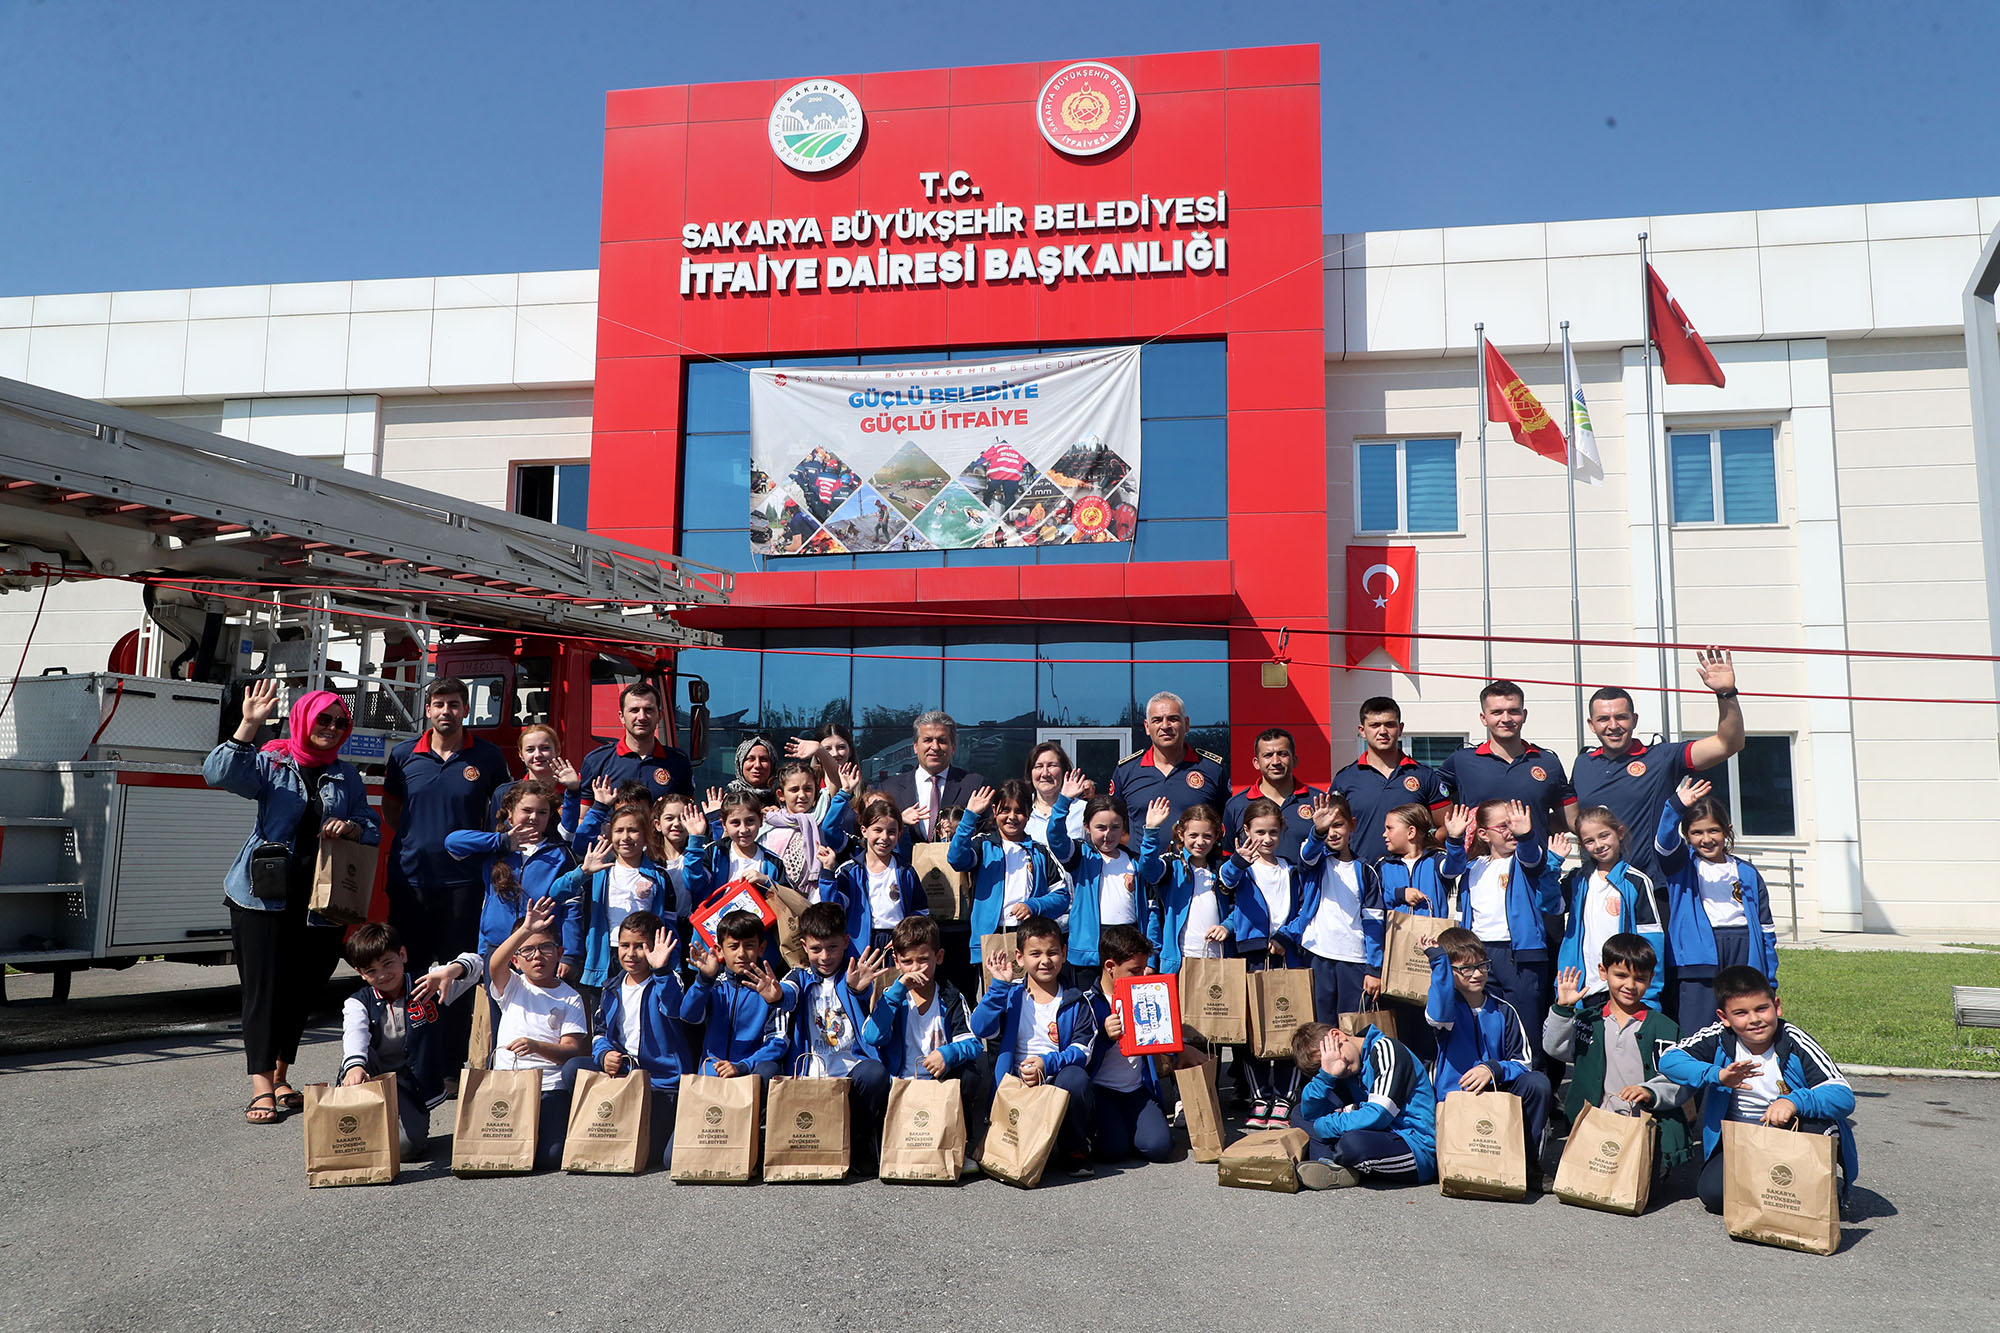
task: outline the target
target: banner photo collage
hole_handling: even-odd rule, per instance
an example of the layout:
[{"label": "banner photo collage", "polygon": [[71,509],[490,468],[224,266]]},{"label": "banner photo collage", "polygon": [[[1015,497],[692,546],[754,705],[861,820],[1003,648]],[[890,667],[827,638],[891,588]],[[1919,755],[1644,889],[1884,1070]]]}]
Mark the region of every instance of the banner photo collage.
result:
[{"label": "banner photo collage", "polygon": [[1141,427],[1139,347],[1000,360],[886,366],[751,369],[751,541],[754,552],[771,558],[964,549],[986,549],[1132,540],[1138,511]]}]

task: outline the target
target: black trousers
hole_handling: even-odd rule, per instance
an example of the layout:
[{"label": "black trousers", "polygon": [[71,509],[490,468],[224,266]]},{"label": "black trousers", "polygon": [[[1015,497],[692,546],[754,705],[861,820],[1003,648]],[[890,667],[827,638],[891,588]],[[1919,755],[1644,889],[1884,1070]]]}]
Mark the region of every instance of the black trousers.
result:
[{"label": "black trousers", "polygon": [[[412,971],[420,972],[476,948],[485,890],[481,882],[423,887],[392,879],[388,886],[389,921],[404,941]],[[482,985],[441,1010],[441,1031],[446,1045],[445,1064],[454,1069],[466,1062],[472,1023],[472,1006],[486,991]]]},{"label": "black trousers", "polygon": [[254,1075],[271,1072],[278,1062],[293,1063],[312,1003],[322,994],[340,954],[341,928],[307,925],[306,903],[309,895],[294,888],[283,909],[275,911],[246,908],[230,902],[233,949],[240,983],[242,1010],[241,1024],[247,1072]]}]

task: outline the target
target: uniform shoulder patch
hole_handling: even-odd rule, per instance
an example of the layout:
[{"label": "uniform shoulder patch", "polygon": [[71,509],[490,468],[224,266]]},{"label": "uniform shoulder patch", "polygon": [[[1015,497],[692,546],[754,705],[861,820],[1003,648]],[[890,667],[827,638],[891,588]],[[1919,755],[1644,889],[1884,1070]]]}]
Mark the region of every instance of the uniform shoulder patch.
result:
[{"label": "uniform shoulder patch", "polygon": [[1200,756],[1220,766],[1224,763],[1222,757],[1212,752],[1200,749],[1196,749],[1196,753]]},{"label": "uniform shoulder patch", "polygon": [[1149,746],[1122,757],[1118,762],[1120,766],[1133,761],[1139,759],[1148,752]]}]

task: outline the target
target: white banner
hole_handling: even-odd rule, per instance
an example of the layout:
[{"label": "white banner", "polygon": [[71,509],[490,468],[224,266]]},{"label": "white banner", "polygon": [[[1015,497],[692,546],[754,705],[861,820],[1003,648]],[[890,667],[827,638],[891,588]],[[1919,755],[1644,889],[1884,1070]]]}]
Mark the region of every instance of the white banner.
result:
[{"label": "white banner", "polygon": [[808,367],[753,369],[751,373],[751,538],[754,551],[772,557],[1050,545],[1131,540],[1136,523],[1140,478],[1140,350],[1137,346],[1006,360],[840,368]]}]

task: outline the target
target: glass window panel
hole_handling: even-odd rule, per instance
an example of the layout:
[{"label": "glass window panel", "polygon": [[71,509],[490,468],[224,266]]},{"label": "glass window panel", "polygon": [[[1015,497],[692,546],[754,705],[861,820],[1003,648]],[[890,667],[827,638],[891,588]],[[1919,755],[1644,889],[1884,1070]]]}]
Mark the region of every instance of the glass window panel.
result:
[{"label": "glass window panel", "polygon": [[1403,740],[1405,751],[1420,763],[1433,768],[1439,767],[1452,754],[1464,746],[1465,738],[1461,735],[1406,735]]},{"label": "glass window panel", "polygon": [[1776,488],[1773,430],[1766,428],[1726,429],[1720,432],[1720,462],[1725,523],[1733,524],[1771,524],[1780,521]]},{"label": "glass window panel", "polygon": [[679,553],[691,559],[734,572],[750,571],[756,567],[750,547],[748,529],[717,531],[689,531],[682,534]]},{"label": "glass window panel", "polygon": [[722,725],[718,722],[711,722],[708,751],[702,762],[694,766],[693,788],[696,793],[704,793],[711,788],[725,786],[735,778],[734,751],[741,740],[754,733],[754,729]]},{"label": "glass window panel", "polygon": [[1450,532],[1458,529],[1457,474],[1457,441],[1453,439],[1413,439],[1404,443],[1408,514],[1408,530],[1412,532]]},{"label": "glass window panel", "polygon": [[871,553],[856,557],[857,569],[941,568],[944,563],[943,552],[893,552]]},{"label": "glass window panel", "polygon": [[942,705],[942,648],[940,632],[896,629],[854,631],[853,714],[857,755],[861,756],[864,773],[872,780],[915,763],[909,748],[914,720],[919,713]]},{"label": "glass window panel", "polygon": [[683,468],[682,524],[690,528],[732,527],[746,524],[750,506],[750,438],[748,434],[693,436],[686,440]]},{"label": "glass window panel", "polygon": [[1228,554],[1228,525],[1226,520],[1142,520],[1137,525],[1132,551],[1132,559],[1154,561],[1226,559]]},{"label": "glass window panel", "polygon": [[1037,564],[1066,564],[1122,563],[1132,558],[1131,544],[1123,542],[1105,542],[1043,546],[1036,548]]},{"label": "glass window panel", "polygon": [[1746,738],[1746,746],[1735,762],[1741,789],[1741,834],[1746,837],[1791,837],[1796,835],[1791,747],[1791,737],[1782,735],[1754,735]]},{"label": "glass window panel", "polygon": [[773,736],[805,734],[825,720],[847,721],[850,717],[849,698],[849,631],[842,629],[791,631],[767,630],[764,641],[762,707],[762,723]]},{"label": "glass window panel", "polygon": [[588,530],[588,515],[589,463],[561,465],[557,470],[555,522],[562,526],[580,530]]},{"label": "glass window panel", "polygon": [[855,568],[855,557],[847,555],[837,556],[796,556],[774,557],[766,560],[762,567],[764,571],[770,572],[822,570],[830,569],[851,570]]},{"label": "glass window panel", "polygon": [[[760,653],[733,649],[756,649],[763,642],[760,631],[727,631],[724,635],[725,649],[684,649],[675,656],[676,670],[679,677],[700,676],[709,686],[712,730],[726,727],[756,727],[759,721]],[[686,685],[678,685],[675,703],[679,733],[685,737],[688,718]]]},{"label": "glass window panel", "polygon": [[1132,677],[1130,641],[1125,633],[1063,627],[1044,629],[1040,637],[1037,695],[1041,726],[1098,726],[1129,725],[1132,702]]},{"label": "glass window panel", "polygon": [[516,468],[516,493],[515,512],[524,516],[548,522],[554,510],[555,468],[549,465],[523,465]]},{"label": "glass window panel", "polygon": [[[688,433],[746,432],[750,429],[749,377],[738,365],[712,361],[694,361],[687,365],[687,421],[685,429]],[[765,362],[739,363],[760,366]]]},{"label": "glass window panel", "polygon": [[1679,523],[1707,523],[1715,520],[1713,487],[1710,458],[1710,437],[1707,433],[1693,434],[1670,434],[1672,499],[1672,521]]},{"label": "glass window panel", "polygon": [[1146,702],[1156,691],[1167,690],[1183,698],[1195,744],[1219,754],[1227,755],[1228,692],[1227,637],[1223,633],[1207,634],[1192,632],[1178,634],[1137,631],[1133,643],[1134,696],[1130,716],[1135,745],[1143,742],[1142,726]]},{"label": "glass window panel", "polygon": [[[1031,564],[1036,563],[1035,548],[1018,547],[1014,548],[982,549],[953,549],[943,553],[945,567],[1001,566]],[[862,557],[867,561],[873,557]]]},{"label": "glass window panel", "polygon": [[1222,416],[1227,410],[1225,342],[1211,341],[1148,344],[1141,353],[1141,411],[1144,418],[1207,416]]},{"label": "glass window panel", "polygon": [[[949,632],[945,649],[943,708],[965,727],[1015,726],[1033,728],[1037,721],[1035,706],[1035,647],[1032,626],[1017,630],[957,630]],[[968,661],[973,658],[1016,659],[1011,662]]]},{"label": "glass window panel", "polygon": [[1154,518],[1221,518],[1227,515],[1227,424],[1223,418],[1147,422],[1142,429],[1139,519]]},{"label": "glass window panel", "polygon": [[1358,505],[1359,528],[1367,532],[1394,532],[1400,529],[1400,504],[1398,496],[1397,472],[1399,446],[1392,442],[1356,445],[1356,482],[1359,496]]}]

